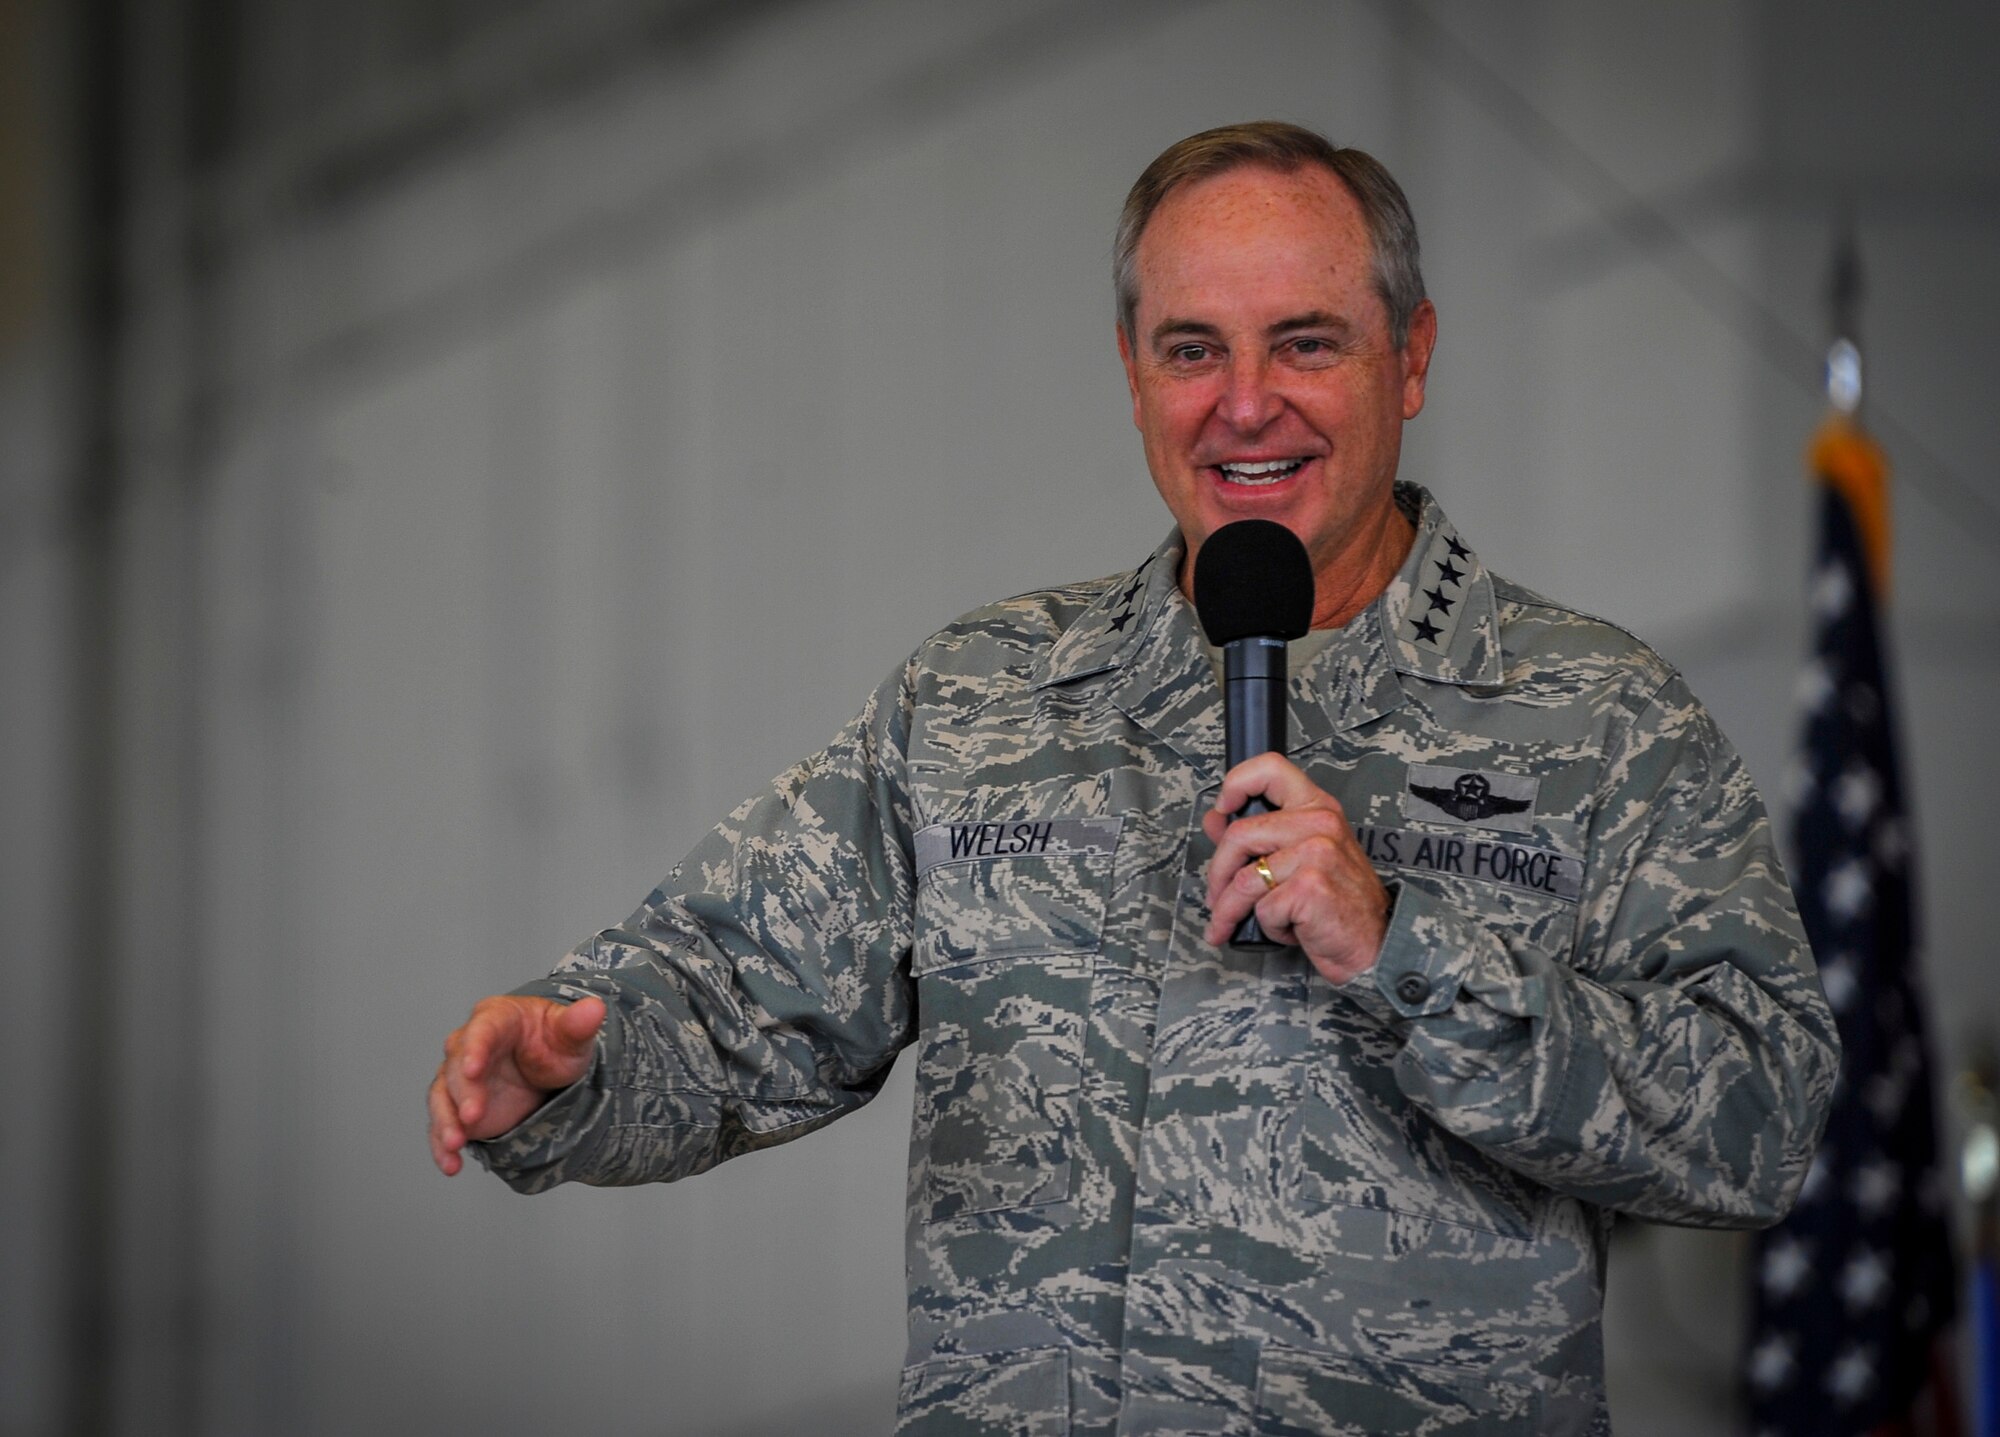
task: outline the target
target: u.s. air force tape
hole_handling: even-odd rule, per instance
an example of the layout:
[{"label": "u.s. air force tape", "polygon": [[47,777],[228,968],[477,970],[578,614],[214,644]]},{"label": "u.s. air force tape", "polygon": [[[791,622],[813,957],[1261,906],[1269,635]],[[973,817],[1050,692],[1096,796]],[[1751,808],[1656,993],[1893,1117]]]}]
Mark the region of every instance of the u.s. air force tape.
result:
[{"label": "u.s. air force tape", "polygon": [[958,822],[935,824],[919,830],[915,836],[915,858],[918,878],[940,866],[1042,856],[1092,853],[1109,854],[1115,849],[1122,824],[1120,817],[1091,817],[989,822]]},{"label": "u.s. air force tape", "polygon": [[1397,828],[1357,827],[1356,835],[1371,862],[1377,866],[1423,871],[1504,885],[1574,902],[1580,897],[1584,864],[1576,857],[1538,846],[1464,834],[1439,833]]}]

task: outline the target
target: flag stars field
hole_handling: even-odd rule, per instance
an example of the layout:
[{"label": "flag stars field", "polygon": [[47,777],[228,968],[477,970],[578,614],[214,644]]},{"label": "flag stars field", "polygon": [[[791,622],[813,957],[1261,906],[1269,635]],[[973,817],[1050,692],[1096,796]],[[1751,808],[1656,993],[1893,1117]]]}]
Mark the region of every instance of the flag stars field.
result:
[{"label": "flag stars field", "polygon": [[1823,620],[1837,617],[1846,610],[1853,597],[1853,585],[1845,567],[1837,564],[1828,564],[1820,569],[1814,579],[1811,594],[1811,603],[1815,614]]},{"label": "flag stars field", "polygon": [[1805,1243],[1795,1238],[1788,1238],[1770,1247],[1763,1258],[1762,1279],[1767,1290],[1778,1296],[1788,1296],[1800,1286],[1810,1269],[1809,1249]]},{"label": "flag stars field", "polygon": [[1825,1389],[1844,1405],[1852,1405],[1872,1391],[1876,1382],[1873,1349],[1865,1346],[1856,1346],[1842,1353],[1825,1375]]},{"label": "flag stars field", "polygon": [[1853,1177],[1850,1189],[1850,1198],[1864,1214],[1872,1215],[1884,1212],[1897,1200],[1900,1190],[1900,1173],[1895,1164],[1884,1158],[1878,1158],[1858,1170]]},{"label": "flag stars field", "polygon": [[1886,1128],[1891,1126],[1900,1113],[1907,1096],[1908,1078],[1904,1073],[1883,1073],[1869,1082],[1866,1103],[1880,1125]]},{"label": "flag stars field", "polygon": [[[1795,687],[1795,701],[1803,714],[1810,716],[1819,712],[1834,698],[1835,688],[1833,677],[1825,662],[1815,659],[1807,664],[1801,673]],[[1802,762],[1799,767],[1810,773],[1809,766]]]},{"label": "flag stars field", "polygon": [[1880,1252],[1864,1251],[1850,1259],[1841,1276],[1841,1295],[1849,1310],[1857,1312],[1872,1308],[1885,1299],[1890,1286],[1890,1272]]},{"label": "flag stars field", "polygon": [[1761,1390],[1770,1391],[1789,1381],[1796,1367],[1796,1361],[1791,1340],[1781,1335],[1773,1335],[1760,1344],[1751,1355],[1749,1373],[1752,1384]]},{"label": "flag stars field", "polygon": [[1834,804],[1850,828],[1859,828],[1871,818],[1881,795],[1881,782],[1870,767],[1858,765],[1849,768],[1842,775],[1835,790]]},{"label": "flag stars field", "polygon": [[1872,898],[1873,887],[1866,865],[1859,859],[1849,859],[1834,870],[1827,879],[1823,901],[1834,916],[1844,921],[1854,919],[1865,910]]}]

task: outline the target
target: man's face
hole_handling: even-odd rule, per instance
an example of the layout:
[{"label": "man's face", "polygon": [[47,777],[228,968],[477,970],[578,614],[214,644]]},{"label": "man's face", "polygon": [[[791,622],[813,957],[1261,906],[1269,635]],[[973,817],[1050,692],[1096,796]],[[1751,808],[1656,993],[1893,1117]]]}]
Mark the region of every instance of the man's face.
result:
[{"label": "man's face", "polygon": [[1322,593],[1378,556],[1386,526],[1396,523],[1392,496],[1403,422],[1420,412],[1436,320],[1427,301],[1413,317],[1406,346],[1394,345],[1385,306],[1374,285],[1371,242],[1358,204],[1340,180],[1316,165],[1287,174],[1245,167],[1181,187],[1158,205],[1137,249],[1138,300],[1131,335],[1120,333],[1119,344],[1152,477],[1193,553],[1213,530],[1244,517],[1282,522],[1306,544]]}]

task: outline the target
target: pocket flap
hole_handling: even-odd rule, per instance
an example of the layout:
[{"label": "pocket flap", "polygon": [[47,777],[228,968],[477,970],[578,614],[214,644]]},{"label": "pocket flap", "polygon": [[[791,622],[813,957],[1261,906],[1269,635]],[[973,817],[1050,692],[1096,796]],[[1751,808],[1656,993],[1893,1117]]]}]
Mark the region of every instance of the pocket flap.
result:
[{"label": "pocket flap", "polygon": [[987,823],[935,824],[916,833],[919,934],[913,961],[919,972],[977,958],[1036,953],[1087,953],[1098,949],[1121,822],[1118,818],[1060,818]]}]

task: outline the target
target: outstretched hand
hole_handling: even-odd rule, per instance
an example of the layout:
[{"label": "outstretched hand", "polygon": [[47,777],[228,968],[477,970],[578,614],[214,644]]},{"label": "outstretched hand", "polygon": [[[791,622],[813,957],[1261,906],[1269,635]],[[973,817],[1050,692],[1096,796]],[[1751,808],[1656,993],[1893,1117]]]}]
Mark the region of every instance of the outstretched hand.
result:
[{"label": "outstretched hand", "polygon": [[497,1137],[526,1119],[554,1093],[576,1082],[587,1072],[606,1011],[603,1001],[591,997],[567,1004],[546,998],[508,995],[483,998],[465,1023],[446,1038],[444,1059],[428,1091],[429,1139],[433,1160],[444,1175],[455,1175],[463,1166],[462,1150],[467,1141]]},{"label": "outstretched hand", "polygon": [[[1240,763],[1226,775],[1214,808],[1202,817],[1204,831],[1217,847],[1208,870],[1208,897],[1211,913],[1205,940],[1221,946],[1253,910],[1267,938],[1302,948],[1317,970],[1332,983],[1342,983],[1375,965],[1386,930],[1388,895],[1338,802],[1280,754],[1266,753]],[[1275,805],[1277,811],[1229,820],[1257,795]],[[1255,864],[1260,857],[1271,875],[1269,884]]]}]

